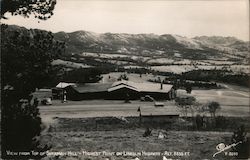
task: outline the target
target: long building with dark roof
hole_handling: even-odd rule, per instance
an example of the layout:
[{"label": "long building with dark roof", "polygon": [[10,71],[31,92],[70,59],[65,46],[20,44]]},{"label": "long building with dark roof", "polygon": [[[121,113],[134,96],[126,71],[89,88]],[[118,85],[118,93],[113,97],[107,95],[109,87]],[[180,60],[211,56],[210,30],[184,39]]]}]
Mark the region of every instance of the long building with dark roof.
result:
[{"label": "long building with dark roof", "polygon": [[146,82],[140,83],[138,83],[130,81],[116,81],[118,82],[110,83],[90,83],[82,84],[70,85],[64,88],[65,91],[66,89],[67,99],[72,100],[76,100],[97,99],[105,99],[124,100],[128,99],[132,100],[139,99],[142,97],[149,96],[155,99],[170,100],[174,98],[175,98],[175,90],[174,90],[172,85],[163,84]]}]

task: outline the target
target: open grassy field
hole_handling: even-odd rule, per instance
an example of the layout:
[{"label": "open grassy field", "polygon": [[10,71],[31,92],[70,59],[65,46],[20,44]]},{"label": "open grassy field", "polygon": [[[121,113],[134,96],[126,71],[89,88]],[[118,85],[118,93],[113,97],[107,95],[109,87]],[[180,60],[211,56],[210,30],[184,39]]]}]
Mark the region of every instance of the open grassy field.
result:
[{"label": "open grassy field", "polygon": [[[151,135],[147,137],[144,137],[145,128],[144,124],[140,126],[136,125],[135,124],[132,118],[127,118],[128,122],[124,122],[121,120],[113,118],[56,118],[55,123],[50,126],[49,130],[42,134],[41,139],[42,144],[52,145],[52,149],[48,152],[61,152],[67,155],[55,156],[51,155],[44,158],[44,160],[57,159],[84,160],[95,160],[108,158],[114,160],[131,160],[137,157],[144,160],[161,160],[165,152],[167,158],[180,159],[213,159],[213,153],[217,152],[216,147],[219,143],[231,144],[231,138],[233,134],[231,129],[228,131],[204,131],[186,130],[185,126],[181,127],[181,122],[179,120],[173,121],[173,126],[180,125],[180,130],[176,129],[166,129],[168,128],[167,124],[162,124],[156,127],[154,124],[148,125],[153,128]],[[236,156],[228,155],[223,152],[214,158],[219,159],[234,159]],[[83,154],[84,151],[89,152],[99,152],[103,153],[97,156]],[[106,155],[112,153],[123,152],[123,155]],[[133,153],[140,153],[145,152],[143,155],[130,155]],[[68,152],[74,152],[76,155],[69,155]],[[164,137],[159,138],[160,132]],[[151,155],[154,153],[158,153],[161,155]],[[233,152],[231,148],[227,152]],[[185,123],[184,118],[181,121]]]},{"label": "open grassy field", "polygon": [[[154,130],[151,137],[142,137],[144,130],[140,129],[136,130],[130,130],[108,131],[98,131],[88,132],[50,133],[46,135],[47,141],[46,139],[45,143],[54,142],[52,151],[63,152],[69,151],[76,152],[88,151],[89,152],[104,152],[102,151],[111,152],[125,152],[123,151],[132,152],[139,152],[143,151],[148,152],[159,152],[163,153],[167,151],[172,153],[171,156],[165,156],[169,158],[194,159],[212,159],[212,155],[216,152],[216,145],[227,140],[231,138],[231,133],[215,132],[199,132],[171,131],[163,132],[168,136],[163,139],[158,139],[158,134],[159,130]],[[136,157],[147,160],[162,160],[162,156],[104,156],[104,155],[96,157],[94,156],[83,156],[78,154],[77,156],[61,156],[60,159],[67,159],[76,160],[85,159],[94,160],[107,158],[112,159],[126,160],[131,159],[135,159]],[[174,152],[187,152],[188,154],[184,156],[173,155]],[[55,157],[47,157],[44,159],[55,159]],[[225,156],[221,156],[221,157],[225,158]],[[231,156],[226,158],[232,158]]]}]

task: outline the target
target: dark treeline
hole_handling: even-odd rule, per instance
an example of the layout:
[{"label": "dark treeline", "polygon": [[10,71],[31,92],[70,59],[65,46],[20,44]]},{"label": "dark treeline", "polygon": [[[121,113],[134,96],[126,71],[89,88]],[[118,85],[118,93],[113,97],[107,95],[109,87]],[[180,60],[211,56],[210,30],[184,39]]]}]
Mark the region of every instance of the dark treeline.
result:
[{"label": "dark treeline", "polygon": [[13,87],[24,95],[29,95],[30,92],[34,91],[35,88],[40,88],[48,85],[53,77],[52,73],[51,75],[52,67],[51,62],[55,59],[57,59],[64,50],[64,42],[55,41],[51,32],[44,31],[36,29],[27,30],[22,28],[18,30],[8,26],[9,25],[1,25],[1,66],[2,68],[1,73],[2,87],[8,85]]},{"label": "dark treeline", "polygon": [[[166,76],[165,83],[175,84],[177,83],[181,86],[185,86],[189,85],[193,87],[206,88],[216,88],[220,87],[215,83],[218,82],[232,84],[243,86],[250,87],[249,82],[249,77],[247,74],[241,73],[234,73],[230,71],[220,70],[195,70],[187,72],[181,74],[177,74],[169,72],[160,72],[152,70],[149,68],[132,68],[126,69],[121,66],[122,67],[116,66],[103,65],[100,67],[96,67],[97,69],[97,74],[103,74],[111,72],[123,72],[141,74],[139,75],[144,74],[151,73],[157,76],[158,75]],[[152,81],[158,82],[158,79],[154,80]]]},{"label": "dark treeline", "polygon": [[[192,81],[180,79],[172,80],[168,80],[168,78],[167,78],[163,80],[163,83],[166,84],[171,84],[176,88],[174,89],[183,88],[188,88],[192,87],[191,88],[195,87],[200,88],[213,89],[220,88],[220,87],[217,83],[213,82],[208,82],[196,81]],[[153,79],[155,80],[149,80],[150,82],[161,83],[161,80],[157,79]]]},{"label": "dark treeline", "polygon": [[101,74],[107,74],[116,70],[115,67],[111,66],[105,66],[107,65],[97,67],[83,68],[64,68],[66,67],[62,65],[58,65],[53,67],[53,71],[51,74],[53,75],[53,79],[52,79],[47,87],[50,88],[55,86],[60,82],[66,82],[71,83],[69,82],[76,83],[95,83],[101,80],[102,78]]},{"label": "dark treeline", "polygon": [[[183,74],[176,74],[172,72],[163,72],[155,71],[150,69],[142,68],[132,68],[128,69],[123,69],[129,73],[133,73],[142,74],[151,73],[157,76],[157,75],[166,76],[165,80],[164,78],[164,83],[174,84],[178,84],[181,87],[189,86],[203,88],[216,88],[221,87],[216,84],[216,82],[218,82],[232,84],[243,86],[250,87],[249,79],[249,75],[244,73],[233,73],[232,71],[224,70],[201,70],[203,69],[198,70],[194,70],[182,73]],[[159,79],[154,79],[149,81],[160,83],[163,80]]]},{"label": "dark treeline", "polygon": [[66,72],[62,75],[62,79],[61,81],[67,82],[84,83],[93,83],[97,82],[102,79],[101,74],[104,72],[99,68],[90,68],[86,69],[80,68],[79,69],[71,70],[73,71]]},{"label": "dark treeline", "polygon": [[34,29],[29,30],[22,28],[18,29],[5,25],[1,25],[1,101],[1,145],[2,157],[14,159],[6,153],[7,150],[15,152],[24,151],[47,151],[50,147],[46,145],[44,146],[40,144],[39,139],[35,138],[39,136],[42,129],[41,124],[41,120],[39,110],[37,107],[39,103],[34,99],[32,99],[31,93],[37,88],[41,88],[48,85],[53,77],[51,62],[59,57],[59,56],[64,50],[64,43],[54,40],[52,33],[50,32]]},{"label": "dark treeline", "polygon": [[226,83],[239,85],[243,86],[250,87],[249,79],[249,75],[241,73],[242,74],[237,74],[229,71],[221,70],[195,70],[187,72],[186,72],[181,75],[182,79],[184,79],[196,81],[204,81],[209,82],[213,81]]}]

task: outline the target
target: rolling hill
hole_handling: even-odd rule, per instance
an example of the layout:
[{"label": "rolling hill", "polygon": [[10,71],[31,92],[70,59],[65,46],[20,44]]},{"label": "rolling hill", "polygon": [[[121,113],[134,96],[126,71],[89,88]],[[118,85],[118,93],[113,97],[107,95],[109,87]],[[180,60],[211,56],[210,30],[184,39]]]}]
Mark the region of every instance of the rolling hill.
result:
[{"label": "rolling hill", "polygon": [[114,33],[110,33],[98,34],[93,32],[83,31],[77,31],[71,33],[59,32],[54,34],[55,38],[58,40],[66,42],[67,48],[66,50],[67,54],[73,53],[92,52],[97,53],[126,54],[146,56],[159,56],[173,58],[175,57],[175,53],[179,53],[179,56],[184,59],[193,59],[197,60],[212,59],[229,59],[240,60],[246,57],[249,50],[249,42],[245,42],[241,40],[237,39],[233,37],[223,37],[215,36],[211,37],[205,36],[190,38],[185,37],[177,35],[163,34],[165,35],[147,34],[136,34]]},{"label": "rolling hill", "polygon": [[[101,34],[87,31],[76,31],[71,33],[61,32],[53,33],[54,37],[56,40],[65,42],[66,48],[65,52],[61,57],[61,59],[66,61],[80,63],[91,66],[93,65],[106,64],[129,66],[133,65],[137,66],[180,65],[189,65],[194,62],[198,65],[220,65],[220,63],[229,65],[234,64],[248,64],[249,52],[249,43],[238,39],[234,37],[229,37],[211,36],[213,37],[204,36],[189,38],[178,35],[164,34],[165,35],[147,34],[138,34],[116,33],[105,33]],[[23,27],[9,24],[7,29],[10,35],[16,32],[30,36],[32,36],[33,32],[38,29],[29,30]],[[42,32],[48,32],[46,31],[39,30]]]}]

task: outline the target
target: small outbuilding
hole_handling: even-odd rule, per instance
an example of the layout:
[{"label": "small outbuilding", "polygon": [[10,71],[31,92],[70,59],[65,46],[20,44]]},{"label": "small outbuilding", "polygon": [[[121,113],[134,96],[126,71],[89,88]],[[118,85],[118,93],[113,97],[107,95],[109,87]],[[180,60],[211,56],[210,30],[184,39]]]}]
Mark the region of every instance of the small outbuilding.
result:
[{"label": "small outbuilding", "polygon": [[56,87],[52,88],[52,93],[53,99],[63,99],[63,94],[65,93],[65,89],[70,86],[76,86],[76,85],[75,83],[71,83],[61,82],[57,84]]}]

